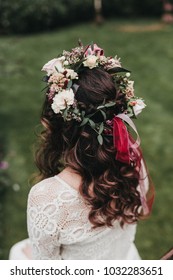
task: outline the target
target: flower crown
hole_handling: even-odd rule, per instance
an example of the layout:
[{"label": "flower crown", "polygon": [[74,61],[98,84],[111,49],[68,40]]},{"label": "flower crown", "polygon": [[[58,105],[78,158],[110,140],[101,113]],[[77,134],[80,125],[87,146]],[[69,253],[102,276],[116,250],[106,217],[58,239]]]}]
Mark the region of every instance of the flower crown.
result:
[{"label": "flower crown", "polygon": [[104,108],[115,106],[116,102],[109,101],[111,102],[101,104],[97,108],[102,114],[105,121],[98,124],[95,124],[91,118],[93,114],[91,115],[86,115],[84,110],[81,111],[75,98],[75,93],[79,87],[75,82],[78,78],[78,73],[81,68],[84,67],[91,69],[98,67],[106,71],[112,76],[116,83],[116,87],[119,92],[125,95],[125,97],[127,104],[125,111],[123,113],[132,118],[137,116],[142,110],[146,106],[142,98],[136,97],[134,94],[134,81],[130,80],[130,71],[122,68],[120,60],[117,56],[113,57],[106,57],[103,50],[95,44],[90,44],[85,47],[79,41],[79,46],[74,48],[70,51],[65,51],[57,58],[51,60],[43,66],[42,71],[46,71],[47,74],[44,80],[47,84],[47,93],[48,99],[51,103],[51,108],[55,114],[59,114],[63,117],[64,121],[69,121],[73,119],[80,123],[81,126],[88,124],[98,133],[98,140],[101,145],[103,142],[102,134],[105,129],[106,116]]}]

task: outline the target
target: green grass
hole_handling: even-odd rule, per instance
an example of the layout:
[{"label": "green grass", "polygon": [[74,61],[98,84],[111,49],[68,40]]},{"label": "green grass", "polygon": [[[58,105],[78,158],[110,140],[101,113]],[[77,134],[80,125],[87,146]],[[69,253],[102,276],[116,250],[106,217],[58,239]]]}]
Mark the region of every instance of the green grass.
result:
[{"label": "green grass", "polygon": [[[124,66],[132,71],[132,77],[135,81],[135,87],[136,95],[144,98],[148,106],[136,122],[142,141],[142,146],[147,163],[156,188],[156,197],[152,216],[148,220],[139,223],[137,234],[136,244],[143,259],[159,259],[162,254],[173,245],[172,237],[173,233],[172,221],[173,199],[172,191],[173,185],[173,146],[172,142],[173,132],[172,118],[173,104],[173,73],[172,69],[173,55],[173,27],[165,26],[159,30],[151,31],[147,27],[157,22],[137,21],[133,22],[123,21],[110,21],[98,27],[90,23],[66,28],[48,33],[21,37],[17,36],[1,37],[0,46],[0,94],[1,98],[0,121],[1,132],[4,136],[7,150],[6,160],[10,163],[8,172],[12,183],[10,188],[6,195],[4,206],[4,223],[5,231],[3,243],[3,259],[8,258],[8,252],[11,245],[23,238],[27,237],[26,222],[26,207],[27,195],[30,189],[29,178],[35,170],[33,159],[33,145],[36,139],[34,131],[39,121],[39,115],[43,97],[42,89],[44,85],[41,80],[42,76],[40,70],[42,65],[65,49],[69,49],[75,46],[79,37],[86,44],[93,40],[105,49],[107,55],[118,54]],[[133,25],[139,29],[126,29],[130,25]],[[13,191],[16,185],[21,187],[18,191]]]}]

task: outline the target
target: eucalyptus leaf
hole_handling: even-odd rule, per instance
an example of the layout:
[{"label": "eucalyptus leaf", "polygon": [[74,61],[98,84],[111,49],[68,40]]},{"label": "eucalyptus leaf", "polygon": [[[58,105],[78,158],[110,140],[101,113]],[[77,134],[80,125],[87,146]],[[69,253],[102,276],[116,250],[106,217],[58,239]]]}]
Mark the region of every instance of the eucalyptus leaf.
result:
[{"label": "eucalyptus leaf", "polygon": [[96,125],[93,121],[89,119],[90,126],[94,129],[95,129]]},{"label": "eucalyptus leaf", "polygon": [[103,143],[103,139],[102,135],[99,134],[97,137],[97,139],[100,145],[104,144]]},{"label": "eucalyptus leaf", "polygon": [[98,134],[101,134],[103,132],[104,126],[103,121],[100,125],[99,129]]},{"label": "eucalyptus leaf", "polygon": [[63,117],[65,121],[66,120],[68,111],[68,108],[66,108],[63,113]]},{"label": "eucalyptus leaf", "polygon": [[100,109],[102,109],[106,106],[105,105],[101,105],[97,107],[98,111]]},{"label": "eucalyptus leaf", "polygon": [[89,118],[84,118],[81,124],[80,125],[80,126],[84,126],[89,120]]},{"label": "eucalyptus leaf", "polygon": [[128,115],[130,118],[134,116],[134,113],[133,108],[129,106],[128,108],[128,112],[127,110]]},{"label": "eucalyptus leaf", "polygon": [[105,121],[106,119],[106,113],[104,111],[100,110],[100,111],[104,118]]},{"label": "eucalyptus leaf", "polygon": [[116,103],[114,102],[109,102],[111,103],[106,103],[105,106],[107,108],[114,106],[115,106]]},{"label": "eucalyptus leaf", "polygon": [[76,114],[79,113],[79,109],[77,108],[75,108],[73,112]]},{"label": "eucalyptus leaf", "polygon": [[70,89],[72,85],[72,80],[70,80],[67,85],[67,88]]},{"label": "eucalyptus leaf", "polygon": [[129,106],[128,109],[128,113],[133,113],[133,111],[132,107]]},{"label": "eucalyptus leaf", "polygon": [[48,74],[47,76],[46,74],[42,79],[43,82],[47,82],[49,78]]},{"label": "eucalyptus leaf", "polygon": [[81,114],[81,115],[83,119],[85,115],[85,111],[82,111]]}]

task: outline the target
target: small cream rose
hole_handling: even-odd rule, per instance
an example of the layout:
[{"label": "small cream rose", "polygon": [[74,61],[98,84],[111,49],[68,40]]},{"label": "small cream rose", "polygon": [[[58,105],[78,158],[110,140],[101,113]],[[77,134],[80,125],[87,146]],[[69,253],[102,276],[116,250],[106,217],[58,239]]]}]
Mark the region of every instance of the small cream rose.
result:
[{"label": "small cream rose", "polygon": [[72,89],[68,89],[70,90],[63,90],[57,93],[53,99],[53,102],[51,106],[53,110],[56,114],[59,113],[60,113],[60,111],[65,109],[68,106],[73,104],[74,102],[74,93]]},{"label": "small cream rose", "polygon": [[136,116],[142,112],[142,111],[146,106],[146,105],[143,100],[139,99],[138,100],[137,98],[136,103],[133,107],[134,112],[135,116]]},{"label": "small cream rose", "polygon": [[93,55],[89,55],[88,57],[87,55],[85,62],[84,60],[83,65],[90,68],[91,69],[97,66],[98,64],[97,59],[99,58],[97,56]]},{"label": "small cream rose", "polygon": [[63,64],[65,60],[65,58],[63,55],[62,57],[56,58],[53,59],[48,62],[43,66],[42,71],[46,71],[48,75],[48,76],[54,73],[57,73],[57,70],[62,73],[64,71],[64,67]]}]

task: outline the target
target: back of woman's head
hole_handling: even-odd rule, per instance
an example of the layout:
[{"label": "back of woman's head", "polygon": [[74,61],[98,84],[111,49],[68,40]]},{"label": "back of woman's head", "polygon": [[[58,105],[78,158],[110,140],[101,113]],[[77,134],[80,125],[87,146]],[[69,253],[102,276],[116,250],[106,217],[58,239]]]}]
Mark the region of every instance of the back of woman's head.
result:
[{"label": "back of woman's head", "polygon": [[[63,136],[66,143],[64,154],[64,160],[66,164],[82,174],[87,174],[86,177],[92,181],[93,178],[102,174],[105,170],[109,169],[111,165],[115,163],[115,150],[113,146],[113,137],[109,134],[104,134],[104,140],[102,146],[98,141],[98,131],[88,124],[83,126],[77,125],[75,121],[64,124]],[[106,116],[106,120],[111,120],[116,112],[121,111],[121,107],[125,107],[125,97],[122,95],[118,105],[116,105],[117,93],[112,77],[106,72],[98,68],[92,69],[83,69],[79,74],[79,79],[75,83],[79,86],[76,92],[75,97],[80,108],[80,110],[84,112],[87,117],[89,116],[89,122],[93,123],[97,126],[104,122],[104,116]],[[97,108],[106,102],[115,102],[115,105],[107,108],[105,107],[101,113]],[[111,164],[111,156],[113,161]]]},{"label": "back of woman's head", "polygon": [[[52,60],[43,67],[43,70],[47,71],[46,81],[48,84],[48,89],[45,102],[43,108],[41,120],[45,129],[41,134],[41,143],[36,155],[36,162],[41,174],[41,179],[49,177],[58,174],[62,167],[69,167],[81,176],[82,182],[80,188],[80,192],[86,201],[90,206],[89,218],[92,224],[96,227],[106,225],[111,226],[114,220],[118,219],[122,222],[135,222],[141,215],[141,199],[140,194],[137,188],[139,184],[140,176],[140,168],[142,155],[138,147],[133,149],[133,142],[127,131],[123,115],[126,115],[125,119],[130,125],[129,116],[135,115],[135,106],[138,99],[134,96],[133,89],[133,82],[128,80],[127,70],[123,69],[118,59],[110,57],[106,58],[103,54],[103,50],[94,45],[86,48],[81,47],[73,49],[71,53],[64,51],[60,58]],[[122,149],[123,145],[128,146]]]}]

